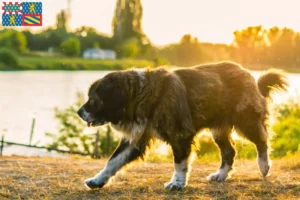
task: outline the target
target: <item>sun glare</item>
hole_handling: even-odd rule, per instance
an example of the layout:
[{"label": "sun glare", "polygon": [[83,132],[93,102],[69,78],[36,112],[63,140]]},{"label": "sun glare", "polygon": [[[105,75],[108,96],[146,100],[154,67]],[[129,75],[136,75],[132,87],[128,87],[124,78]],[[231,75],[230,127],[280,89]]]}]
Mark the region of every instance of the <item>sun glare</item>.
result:
[{"label": "sun glare", "polygon": [[[207,1],[191,0],[187,2],[183,1],[163,0],[165,1],[153,0],[151,1],[143,0],[143,29],[145,33],[155,45],[165,45],[171,43],[178,42],[183,35],[189,33],[203,42],[221,43],[230,44],[233,40],[233,32],[249,26],[261,25],[266,28],[270,28],[274,26],[291,28],[296,31],[300,31],[300,23],[295,19],[300,19],[300,14],[299,10],[300,4],[299,0],[281,1],[268,0],[262,1],[257,0],[247,1],[231,0],[225,1],[217,0]],[[88,4],[82,1],[72,1],[72,17],[70,23],[71,29],[75,29],[81,26],[90,26],[95,27],[100,33],[112,34],[112,20],[114,13],[115,5],[116,1],[96,0],[90,0]],[[63,3],[58,5],[55,1],[44,1],[47,11],[44,15],[44,25],[48,26],[55,25],[55,14],[67,6]]]}]

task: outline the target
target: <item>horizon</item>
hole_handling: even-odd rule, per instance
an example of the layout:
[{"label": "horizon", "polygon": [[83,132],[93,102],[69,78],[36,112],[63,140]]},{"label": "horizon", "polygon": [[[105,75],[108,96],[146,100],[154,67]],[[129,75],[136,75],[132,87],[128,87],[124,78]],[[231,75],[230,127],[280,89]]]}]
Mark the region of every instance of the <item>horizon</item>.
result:
[{"label": "horizon", "polygon": [[[177,2],[167,0],[160,2],[157,0],[150,1],[142,0],[143,12],[143,31],[155,46],[162,46],[178,42],[184,34],[190,34],[194,37],[198,38],[200,42],[231,44],[234,38],[233,31],[240,30],[250,26],[262,26],[265,28],[270,28],[274,26],[281,28],[287,27],[292,29],[297,32],[300,32],[300,24],[295,19],[300,19],[300,13],[298,10],[300,3],[296,0],[290,0],[288,4],[278,0],[273,1],[269,0],[262,2],[258,0],[254,0],[250,2],[240,2],[237,0],[230,0],[226,1],[214,0],[207,2],[200,2],[196,0],[189,0],[189,3]],[[93,27],[99,32],[108,35],[112,35],[111,24],[114,13],[116,1],[94,0],[90,0],[88,4],[78,0],[73,0],[71,4],[71,12],[70,29],[72,31],[81,26],[86,26]],[[57,0],[41,0],[43,3],[43,27],[39,27],[29,28],[33,31],[37,31],[55,25],[56,14],[67,7],[67,1],[57,3]],[[167,10],[166,16],[166,8],[172,4],[172,8]],[[98,5],[89,7],[90,4]],[[84,12],[84,17],[79,13]],[[255,10],[255,16],[251,13]],[[182,13],[180,16],[176,13]],[[280,15],[277,13],[284,13]]]}]

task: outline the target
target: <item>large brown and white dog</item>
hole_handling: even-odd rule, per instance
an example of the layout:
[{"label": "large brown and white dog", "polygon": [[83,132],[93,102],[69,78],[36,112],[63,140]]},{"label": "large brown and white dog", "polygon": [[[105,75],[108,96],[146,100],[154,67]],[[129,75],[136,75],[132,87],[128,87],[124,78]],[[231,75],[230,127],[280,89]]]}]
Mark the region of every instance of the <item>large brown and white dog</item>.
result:
[{"label": "large brown and white dog", "polygon": [[175,190],[184,188],[188,182],[189,160],[194,136],[204,128],[209,128],[216,143],[220,149],[222,160],[219,170],[207,177],[211,181],[224,181],[232,167],[235,155],[235,151],[231,142],[231,132],[233,128],[244,137],[248,139],[256,145],[258,156],[258,164],[260,171],[264,177],[268,174],[270,167],[267,148],[268,135],[266,122],[268,117],[267,100],[273,90],[285,90],[288,85],[286,78],[280,71],[270,70],[260,77],[257,83],[247,70],[237,64],[229,62],[223,62],[176,70],[171,72],[165,69],[144,69],[113,72],[92,84],[89,91],[89,99],[78,112],[81,118],[90,126],[96,126],[110,123],[112,127],[123,133],[123,138],[103,170],[94,177],[86,180],[86,185],[91,188],[101,188],[125,165],[139,158],[143,158],[146,149],[152,138],[158,138],[171,145],[174,157],[175,170],[170,182],[165,184],[166,189]]}]

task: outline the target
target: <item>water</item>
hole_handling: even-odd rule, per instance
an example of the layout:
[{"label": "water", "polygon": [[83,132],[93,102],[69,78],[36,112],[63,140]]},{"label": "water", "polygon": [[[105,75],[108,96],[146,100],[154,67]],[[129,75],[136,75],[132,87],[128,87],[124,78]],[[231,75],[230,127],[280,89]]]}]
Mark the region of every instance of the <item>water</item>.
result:
[{"label": "water", "polygon": [[[39,143],[41,146],[50,140],[44,136],[45,132],[57,133],[57,122],[54,117],[54,108],[57,107],[61,108],[70,106],[76,99],[76,92],[79,91],[86,94],[91,83],[107,74],[107,71],[69,72],[44,72],[30,71],[28,72],[0,72],[0,136],[3,129],[7,129],[5,136],[5,141],[10,141],[28,144],[30,134],[32,119],[35,115],[36,119],[33,141],[33,144]],[[291,86],[289,89],[289,94],[275,95],[275,103],[279,103],[284,100],[290,95],[295,95],[300,88],[300,74],[289,73],[288,78]],[[262,73],[258,71],[251,72],[256,78]]]}]

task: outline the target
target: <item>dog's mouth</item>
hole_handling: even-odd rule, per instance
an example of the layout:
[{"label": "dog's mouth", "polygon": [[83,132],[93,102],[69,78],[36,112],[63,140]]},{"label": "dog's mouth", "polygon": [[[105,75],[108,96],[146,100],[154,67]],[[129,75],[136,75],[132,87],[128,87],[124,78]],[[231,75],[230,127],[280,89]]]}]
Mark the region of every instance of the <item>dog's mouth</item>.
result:
[{"label": "dog's mouth", "polygon": [[104,120],[93,120],[95,121],[87,122],[87,126],[89,127],[93,127],[100,126],[106,124],[106,121]]}]

